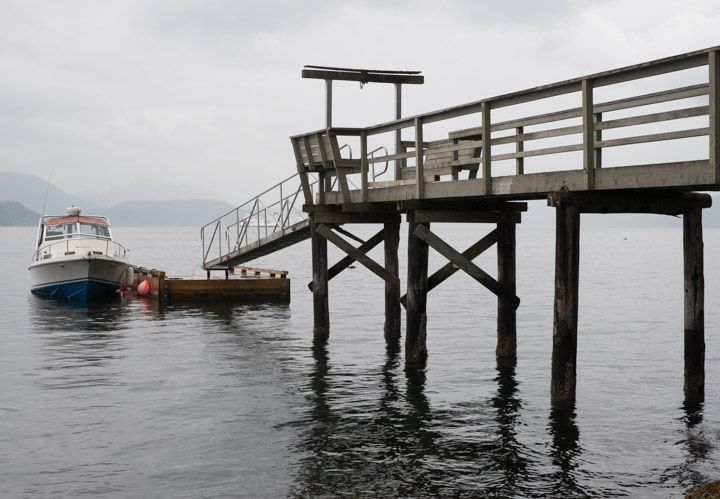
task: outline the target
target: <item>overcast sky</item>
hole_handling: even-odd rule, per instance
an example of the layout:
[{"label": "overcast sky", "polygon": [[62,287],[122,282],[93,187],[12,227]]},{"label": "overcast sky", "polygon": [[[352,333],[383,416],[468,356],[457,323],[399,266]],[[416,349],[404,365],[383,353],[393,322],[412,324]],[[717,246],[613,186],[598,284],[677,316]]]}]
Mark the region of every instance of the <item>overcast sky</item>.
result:
[{"label": "overcast sky", "polygon": [[[720,45],[720,4],[717,0],[513,1],[447,0],[443,1],[377,0],[354,1],[103,0],[0,0],[0,171],[17,171],[46,178],[52,173],[53,184],[71,193],[148,178],[160,178],[212,190],[234,204],[296,172],[289,136],[324,127],[324,84],[318,80],[302,80],[301,69],[306,64],[377,69],[422,70],[426,84],[404,87],[404,115],[410,115],[636,63]],[[334,126],[360,126],[391,120],[394,110],[392,85],[371,84],[360,90],[358,83],[336,82],[334,89],[335,105]]]}]

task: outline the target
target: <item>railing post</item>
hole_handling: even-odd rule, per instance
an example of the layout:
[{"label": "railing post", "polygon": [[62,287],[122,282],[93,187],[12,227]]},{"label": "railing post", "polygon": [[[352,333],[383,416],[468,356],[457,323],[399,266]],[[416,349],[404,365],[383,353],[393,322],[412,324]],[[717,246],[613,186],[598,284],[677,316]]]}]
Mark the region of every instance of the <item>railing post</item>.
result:
[{"label": "railing post", "polygon": [[582,114],[583,136],[583,167],[585,171],[587,182],[587,190],[594,190],[595,186],[595,153],[594,142],[595,137],[593,119],[593,84],[591,80],[586,79],[582,81]]},{"label": "railing post", "polygon": [[[594,133],[594,165],[595,169],[600,169],[602,166],[602,148],[596,147],[597,143],[602,141],[602,130],[595,128]],[[593,117],[594,126],[597,124],[602,122],[602,113],[594,113]]]},{"label": "railing post", "polygon": [[308,179],[304,163],[300,149],[300,143],[299,139],[293,139],[292,141],[294,153],[295,154],[297,169],[306,204],[310,206],[313,205],[313,198]]},{"label": "railing post", "polygon": [[720,132],[718,128],[718,119],[720,115],[720,61],[718,61],[718,51],[709,52],[709,155],[710,167],[714,174],[714,183],[720,183]]},{"label": "railing post", "polygon": [[482,103],[481,111],[482,115],[482,173],[485,195],[491,195],[492,193],[491,155],[491,128],[490,103],[486,101]]},{"label": "railing post", "polygon": [[[516,128],[516,135],[518,139],[516,143],[516,153],[522,153],[524,150],[524,143],[521,137],[524,132],[524,127],[521,126]],[[516,175],[524,175],[524,157],[516,157]]]},{"label": "railing post", "polygon": [[423,123],[421,117],[415,117],[415,148],[416,170],[416,195],[417,199],[422,199],[424,196],[424,175],[423,152]]},{"label": "railing post", "polygon": [[[400,120],[402,113],[401,107],[402,95],[402,84],[398,83],[395,83],[396,98],[396,120]],[[395,132],[395,153],[397,154],[401,152],[402,146],[401,129],[397,129]],[[395,171],[394,180],[400,180],[402,161],[401,159],[395,159]]]},{"label": "railing post", "polygon": [[367,134],[365,130],[362,130],[360,135],[361,143],[361,188],[362,202],[368,202],[368,177],[367,138]]}]

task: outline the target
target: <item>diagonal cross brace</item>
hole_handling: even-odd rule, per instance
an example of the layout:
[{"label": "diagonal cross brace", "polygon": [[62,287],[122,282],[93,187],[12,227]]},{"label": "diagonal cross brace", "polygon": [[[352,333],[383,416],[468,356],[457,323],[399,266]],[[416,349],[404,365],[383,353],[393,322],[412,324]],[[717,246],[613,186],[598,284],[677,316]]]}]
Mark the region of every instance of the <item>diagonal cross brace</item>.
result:
[{"label": "diagonal cross brace", "polygon": [[[498,230],[495,229],[463,252],[462,256],[470,260],[474,259],[488,249],[498,241]],[[435,288],[450,277],[460,268],[451,262],[439,269],[428,278],[428,292]],[[401,303],[405,306],[407,295],[403,295],[400,299]]]},{"label": "diagonal cross brace", "polygon": [[399,284],[399,278],[368,257],[363,252],[356,248],[339,236],[333,232],[331,228],[324,224],[317,225],[317,233],[346,253],[351,257],[387,282],[395,284]]},{"label": "diagonal cross brace", "polygon": [[430,246],[448,259],[453,264],[465,272],[493,293],[499,297],[510,301],[517,308],[521,300],[515,294],[508,291],[494,279],[474,264],[471,261],[434,234],[423,224],[419,224],[413,234],[424,241]]},{"label": "diagonal cross brace", "polygon": [[[339,274],[357,260],[350,256],[346,256],[339,261],[328,270],[328,280],[330,280]],[[383,241],[384,237],[384,231],[381,230],[367,241],[360,245],[356,250],[364,254],[366,253]],[[312,281],[308,283],[308,288],[313,292],[313,283]]]}]

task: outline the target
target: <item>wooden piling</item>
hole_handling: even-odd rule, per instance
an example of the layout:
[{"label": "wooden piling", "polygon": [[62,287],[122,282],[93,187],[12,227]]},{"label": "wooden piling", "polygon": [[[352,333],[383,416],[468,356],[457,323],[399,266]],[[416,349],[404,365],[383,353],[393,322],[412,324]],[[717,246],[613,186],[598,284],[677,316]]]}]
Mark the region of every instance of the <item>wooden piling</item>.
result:
[{"label": "wooden piling", "polygon": [[426,338],[428,275],[428,259],[429,251],[428,244],[414,234],[417,227],[415,210],[408,210],[407,215],[408,227],[408,263],[407,286],[406,315],[406,332],[405,347],[406,363],[410,364],[423,362],[427,356]]},{"label": "wooden piling", "polygon": [[555,279],[554,320],[551,382],[551,398],[553,402],[565,402],[575,400],[578,309],[580,222],[580,209],[574,206],[558,205],[556,209],[556,256]]},{"label": "wooden piling", "polygon": [[[385,319],[384,332],[387,343],[396,343],[399,339],[401,335],[401,316],[400,285],[399,280],[396,282],[385,282]],[[400,221],[396,222],[388,222],[384,223],[384,233],[385,269],[394,275],[399,278],[399,267],[398,249],[400,237]]]},{"label": "wooden piling", "polygon": [[517,307],[516,303],[507,297],[516,295],[516,224],[499,223],[497,226],[498,230],[497,255],[498,267],[498,283],[506,290],[505,294],[498,296],[497,338],[496,355],[500,358],[512,359],[516,357],[516,313]]},{"label": "wooden piling", "polygon": [[328,336],[330,323],[329,316],[328,289],[328,266],[327,241],[323,236],[318,233],[318,224],[316,223],[314,214],[310,214],[311,226],[312,265],[313,277],[313,301],[314,323],[313,332],[314,336]]},{"label": "wooden piling", "polygon": [[702,398],[704,394],[704,380],[705,376],[704,363],[705,350],[704,333],[704,266],[702,220],[702,208],[695,208],[686,212],[683,216],[684,281],[684,388],[686,399]]}]

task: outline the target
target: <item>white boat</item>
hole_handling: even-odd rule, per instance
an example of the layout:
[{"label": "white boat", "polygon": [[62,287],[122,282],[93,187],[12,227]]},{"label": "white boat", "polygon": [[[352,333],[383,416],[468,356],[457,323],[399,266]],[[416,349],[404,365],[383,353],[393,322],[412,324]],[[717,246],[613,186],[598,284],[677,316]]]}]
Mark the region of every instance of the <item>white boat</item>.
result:
[{"label": "white boat", "polygon": [[67,209],[68,215],[44,216],[40,219],[38,233],[37,248],[29,268],[32,293],[56,297],[84,300],[110,295],[121,288],[129,265],[126,248],[112,240],[110,224],[106,217],[98,216],[80,216],[81,209],[73,206]]}]

